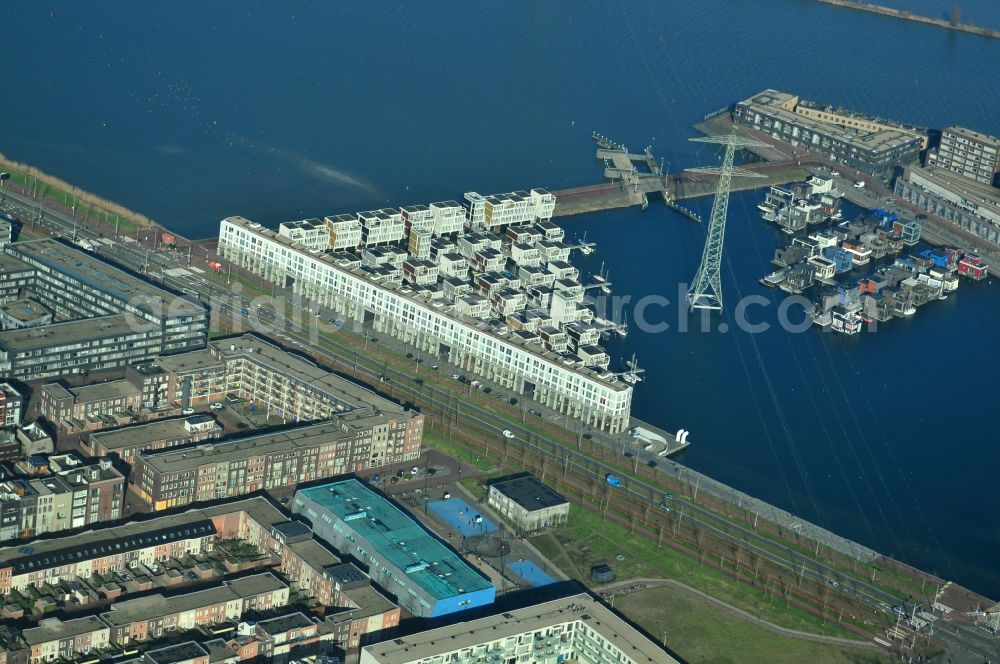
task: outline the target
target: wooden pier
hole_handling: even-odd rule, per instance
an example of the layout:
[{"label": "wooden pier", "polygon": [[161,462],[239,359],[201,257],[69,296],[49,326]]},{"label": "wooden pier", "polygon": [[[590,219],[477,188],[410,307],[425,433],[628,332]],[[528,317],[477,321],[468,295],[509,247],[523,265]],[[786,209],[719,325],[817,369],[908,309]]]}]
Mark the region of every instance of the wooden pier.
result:
[{"label": "wooden pier", "polygon": [[[678,204],[678,201],[713,195],[717,187],[717,176],[711,174],[682,172],[674,174],[663,173],[651,149],[647,147],[643,153],[631,153],[625,146],[615,144],[605,138],[595,134],[594,139],[598,146],[594,157],[604,165],[605,183],[555,191],[556,205],[554,213],[556,217],[634,206],[647,206],[651,195],[660,195],[666,206],[696,221],[701,221],[697,214]],[[804,179],[808,174],[805,168],[810,162],[785,159],[752,165],[744,168],[763,174],[766,178],[734,179],[732,191],[741,191],[791,182]]]}]

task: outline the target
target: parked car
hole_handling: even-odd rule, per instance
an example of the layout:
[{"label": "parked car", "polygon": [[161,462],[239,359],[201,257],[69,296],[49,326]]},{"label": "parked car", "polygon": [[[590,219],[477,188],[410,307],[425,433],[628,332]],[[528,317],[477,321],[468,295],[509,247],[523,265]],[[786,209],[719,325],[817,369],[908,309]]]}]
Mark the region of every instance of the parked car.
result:
[{"label": "parked car", "polygon": [[191,407],[187,407],[182,410],[182,415],[191,415],[195,413],[195,409]]},{"label": "parked car", "polygon": [[502,431],[503,436],[509,439],[511,439],[515,438],[515,436],[513,432],[509,430],[506,429]]},{"label": "parked car", "polygon": [[224,407],[223,403],[219,402],[215,402],[211,404],[211,409],[217,411],[221,411]]}]

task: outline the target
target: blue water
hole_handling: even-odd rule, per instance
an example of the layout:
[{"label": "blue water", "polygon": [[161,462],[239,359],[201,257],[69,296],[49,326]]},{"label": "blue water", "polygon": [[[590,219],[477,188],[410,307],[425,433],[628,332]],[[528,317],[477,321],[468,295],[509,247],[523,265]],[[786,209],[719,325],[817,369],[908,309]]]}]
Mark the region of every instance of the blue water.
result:
[{"label": "blue water", "polygon": [[[574,186],[598,180],[589,134],[595,129],[636,149],[651,143],[673,169],[715,162],[715,150],[686,140],[702,115],[768,86],[932,127],[958,123],[1000,135],[1000,41],[794,0],[660,2],[639,0],[613,3],[363,3],[4,3],[4,98],[0,104],[0,151],[147,214],[191,237],[213,236],[222,217],[237,213],[270,224],[291,218],[460,197],[462,191]],[[621,357],[637,353],[649,379],[636,390],[634,413],[671,430],[684,426],[694,432],[684,462],[864,543],[996,597],[1000,595],[1000,497],[995,490],[1000,365],[993,336],[998,324],[996,284],[964,284],[958,295],[854,340],[818,333],[678,333],[676,309],[666,312],[673,327],[662,334],[633,333],[610,346]],[[661,293],[676,301],[677,284],[692,278],[706,229],[653,205],[645,214],[633,209],[576,218],[566,223],[601,246],[584,264],[591,271],[606,260],[618,294]],[[724,283],[728,302],[750,293],[776,298],[756,283],[781,237],[758,222],[752,193],[732,197]],[[994,0],[960,2],[967,20],[1000,28],[1000,8]],[[893,4],[945,16],[952,2],[894,0]]]}]

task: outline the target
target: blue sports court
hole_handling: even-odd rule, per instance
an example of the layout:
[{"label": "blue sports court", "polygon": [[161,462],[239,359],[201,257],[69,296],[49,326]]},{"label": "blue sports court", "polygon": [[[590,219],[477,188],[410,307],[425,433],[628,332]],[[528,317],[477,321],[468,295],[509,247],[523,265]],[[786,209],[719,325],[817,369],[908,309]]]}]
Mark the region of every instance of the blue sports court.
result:
[{"label": "blue sports court", "polygon": [[429,503],[428,508],[450,525],[462,536],[467,537],[490,533],[498,530],[496,524],[478,512],[464,501],[457,498],[448,499]]},{"label": "blue sports court", "polygon": [[555,583],[557,581],[544,571],[533,562],[528,560],[523,560],[518,562],[508,563],[506,567],[524,580],[533,587],[539,587]]}]

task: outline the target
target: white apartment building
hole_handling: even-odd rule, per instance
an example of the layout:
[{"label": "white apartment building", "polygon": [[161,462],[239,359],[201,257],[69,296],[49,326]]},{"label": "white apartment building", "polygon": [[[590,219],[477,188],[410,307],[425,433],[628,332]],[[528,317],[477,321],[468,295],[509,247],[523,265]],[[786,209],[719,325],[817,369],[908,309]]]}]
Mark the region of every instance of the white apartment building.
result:
[{"label": "white apartment building", "polygon": [[[466,370],[486,377],[518,393],[528,395],[554,409],[611,432],[619,432],[628,427],[632,388],[609,373],[566,362],[566,358],[544,350],[520,345],[486,325],[463,316],[452,307],[435,308],[428,301],[405,295],[393,284],[377,283],[361,269],[350,270],[339,267],[335,258],[325,254],[314,254],[273,231],[240,217],[231,217],[221,222],[218,252],[228,260],[274,283],[290,284],[297,294],[350,318],[369,321],[376,330],[396,337],[430,354],[447,359]],[[558,317],[553,310],[553,320],[565,319],[569,311]],[[576,303],[566,303],[577,317]]]},{"label": "white apartment building", "polygon": [[463,231],[466,221],[466,212],[463,206],[455,201],[445,201],[430,204],[429,208],[434,220],[433,229],[432,231],[434,236],[438,236],[457,233]]},{"label": "white apartment building", "polygon": [[539,664],[577,663],[582,664],[680,664],[677,660],[608,608],[585,593],[575,595],[495,615],[438,628],[367,646],[361,650],[360,664],[508,664],[512,662]]},{"label": "white apartment building", "polygon": [[528,224],[537,221],[548,221],[552,216],[555,205],[555,196],[544,189],[533,189],[529,192],[520,191],[484,196],[476,192],[467,192],[464,196],[468,210],[467,214],[470,227],[474,230],[493,228],[500,228],[512,225]]},{"label": "white apartment building", "polygon": [[403,239],[405,232],[405,225],[402,213],[398,209],[385,208],[378,210],[361,212],[357,215],[362,227],[362,243],[369,247],[381,244],[397,242]]},{"label": "white apartment building", "polygon": [[328,247],[335,251],[354,249],[361,245],[362,239],[362,229],[361,222],[354,214],[341,214],[324,217],[328,232]]},{"label": "white apartment building", "polygon": [[313,250],[322,251],[328,248],[330,243],[330,235],[326,223],[317,219],[307,219],[299,221],[285,222],[279,225],[279,234],[301,243],[309,249]]}]

